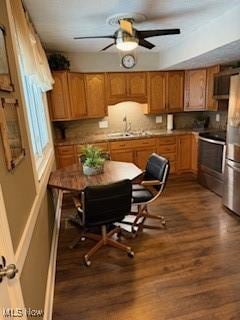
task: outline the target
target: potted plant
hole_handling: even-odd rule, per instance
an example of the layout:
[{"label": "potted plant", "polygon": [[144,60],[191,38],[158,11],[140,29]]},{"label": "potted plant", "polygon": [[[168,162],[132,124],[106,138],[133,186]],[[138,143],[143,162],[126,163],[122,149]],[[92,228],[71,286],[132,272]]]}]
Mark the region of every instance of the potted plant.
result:
[{"label": "potted plant", "polygon": [[51,54],[48,58],[49,65],[51,70],[69,70],[70,64],[69,60],[64,56],[63,55],[58,53],[53,53],[55,54]]},{"label": "potted plant", "polygon": [[101,149],[98,148],[91,145],[87,145],[82,149],[83,153],[81,159],[82,164],[83,162],[83,173],[86,175],[95,175],[99,174],[103,172],[105,159],[101,156]]}]

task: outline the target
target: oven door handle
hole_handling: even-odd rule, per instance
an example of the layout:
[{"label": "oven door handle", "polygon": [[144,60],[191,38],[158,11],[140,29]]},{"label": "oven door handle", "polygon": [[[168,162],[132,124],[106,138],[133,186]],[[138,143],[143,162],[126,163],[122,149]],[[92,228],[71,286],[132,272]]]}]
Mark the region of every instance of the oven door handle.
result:
[{"label": "oven door handle", "polygon": [[211,143],[215,144],[222,145],[224,146],[226,143],[222,141],[219,141],[212,139],[205,138],[200,136],[199,139],[200,140]]},{"label": "oven door handle", "polygon": [[235,171],[240,172],[240,168],[235,166],[230,165],[232,164],[227,163],[226,165]]}]

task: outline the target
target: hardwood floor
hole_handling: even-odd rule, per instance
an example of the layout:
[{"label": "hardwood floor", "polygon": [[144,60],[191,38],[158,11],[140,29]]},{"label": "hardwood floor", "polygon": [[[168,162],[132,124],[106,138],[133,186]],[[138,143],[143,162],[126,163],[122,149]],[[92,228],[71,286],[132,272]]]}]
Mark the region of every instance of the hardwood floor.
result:
[{"label": "hardwood floor", "polygon": [[90,241],[82,242],[73,250],[68,249],[68,245],[77,233],[75,229],[64,229],[64,222],[61,229],[57,262],[57,268],[53,320],[163,320],[167,319],[174,320],[229,320],[240,319],[240,219],[234,215],[227,213],[222,207],[220,198],[214,194],[198,185],[191,175],[170,179],[164,194],[158,202],[151,206],[151,211],[166,216],[167,226],[166,230],[158,231],[146,230],[136,239],[127,241],[133,248],[135,252],[135,259],[128,258],[126,254],[116,249],[106,247],[100,250],[92,259],[92,265],[89,269],[83,265],[82,256],[94,244]]}]

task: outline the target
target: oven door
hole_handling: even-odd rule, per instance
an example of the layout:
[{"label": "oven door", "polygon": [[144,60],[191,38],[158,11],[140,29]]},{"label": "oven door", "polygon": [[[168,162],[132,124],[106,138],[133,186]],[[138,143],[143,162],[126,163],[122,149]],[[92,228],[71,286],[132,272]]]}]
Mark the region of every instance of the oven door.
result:
[{"label": "oven door", "polygon": [[223,171],[224,171],[225,153],[226,147],[225,142],[210,139],[202,137],[199,137],[199,166],[204,167],[205,169],[210,171],[214,173],[222,175]]}]

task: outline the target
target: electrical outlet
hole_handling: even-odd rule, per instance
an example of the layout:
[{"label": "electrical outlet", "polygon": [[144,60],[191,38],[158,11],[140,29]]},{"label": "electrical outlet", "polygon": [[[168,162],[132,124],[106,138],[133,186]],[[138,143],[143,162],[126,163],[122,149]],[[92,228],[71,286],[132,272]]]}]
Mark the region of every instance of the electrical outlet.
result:
[{"label": "electrical outlet", "polygon": [[106,120],[102,120],[104,121],[99,121],[99,128],[103,128],[101,129],[105,128],[108,128],[108,121]]},{"label": "electrical outlet", "polygon": [[216,122],[220,122],[220,114],[218,112],[216,115]]},{"label": "electrical outlet", "polygon": [[163,121],[163,117],[161,116],[156,116],[156,123],[162,123]]}]

